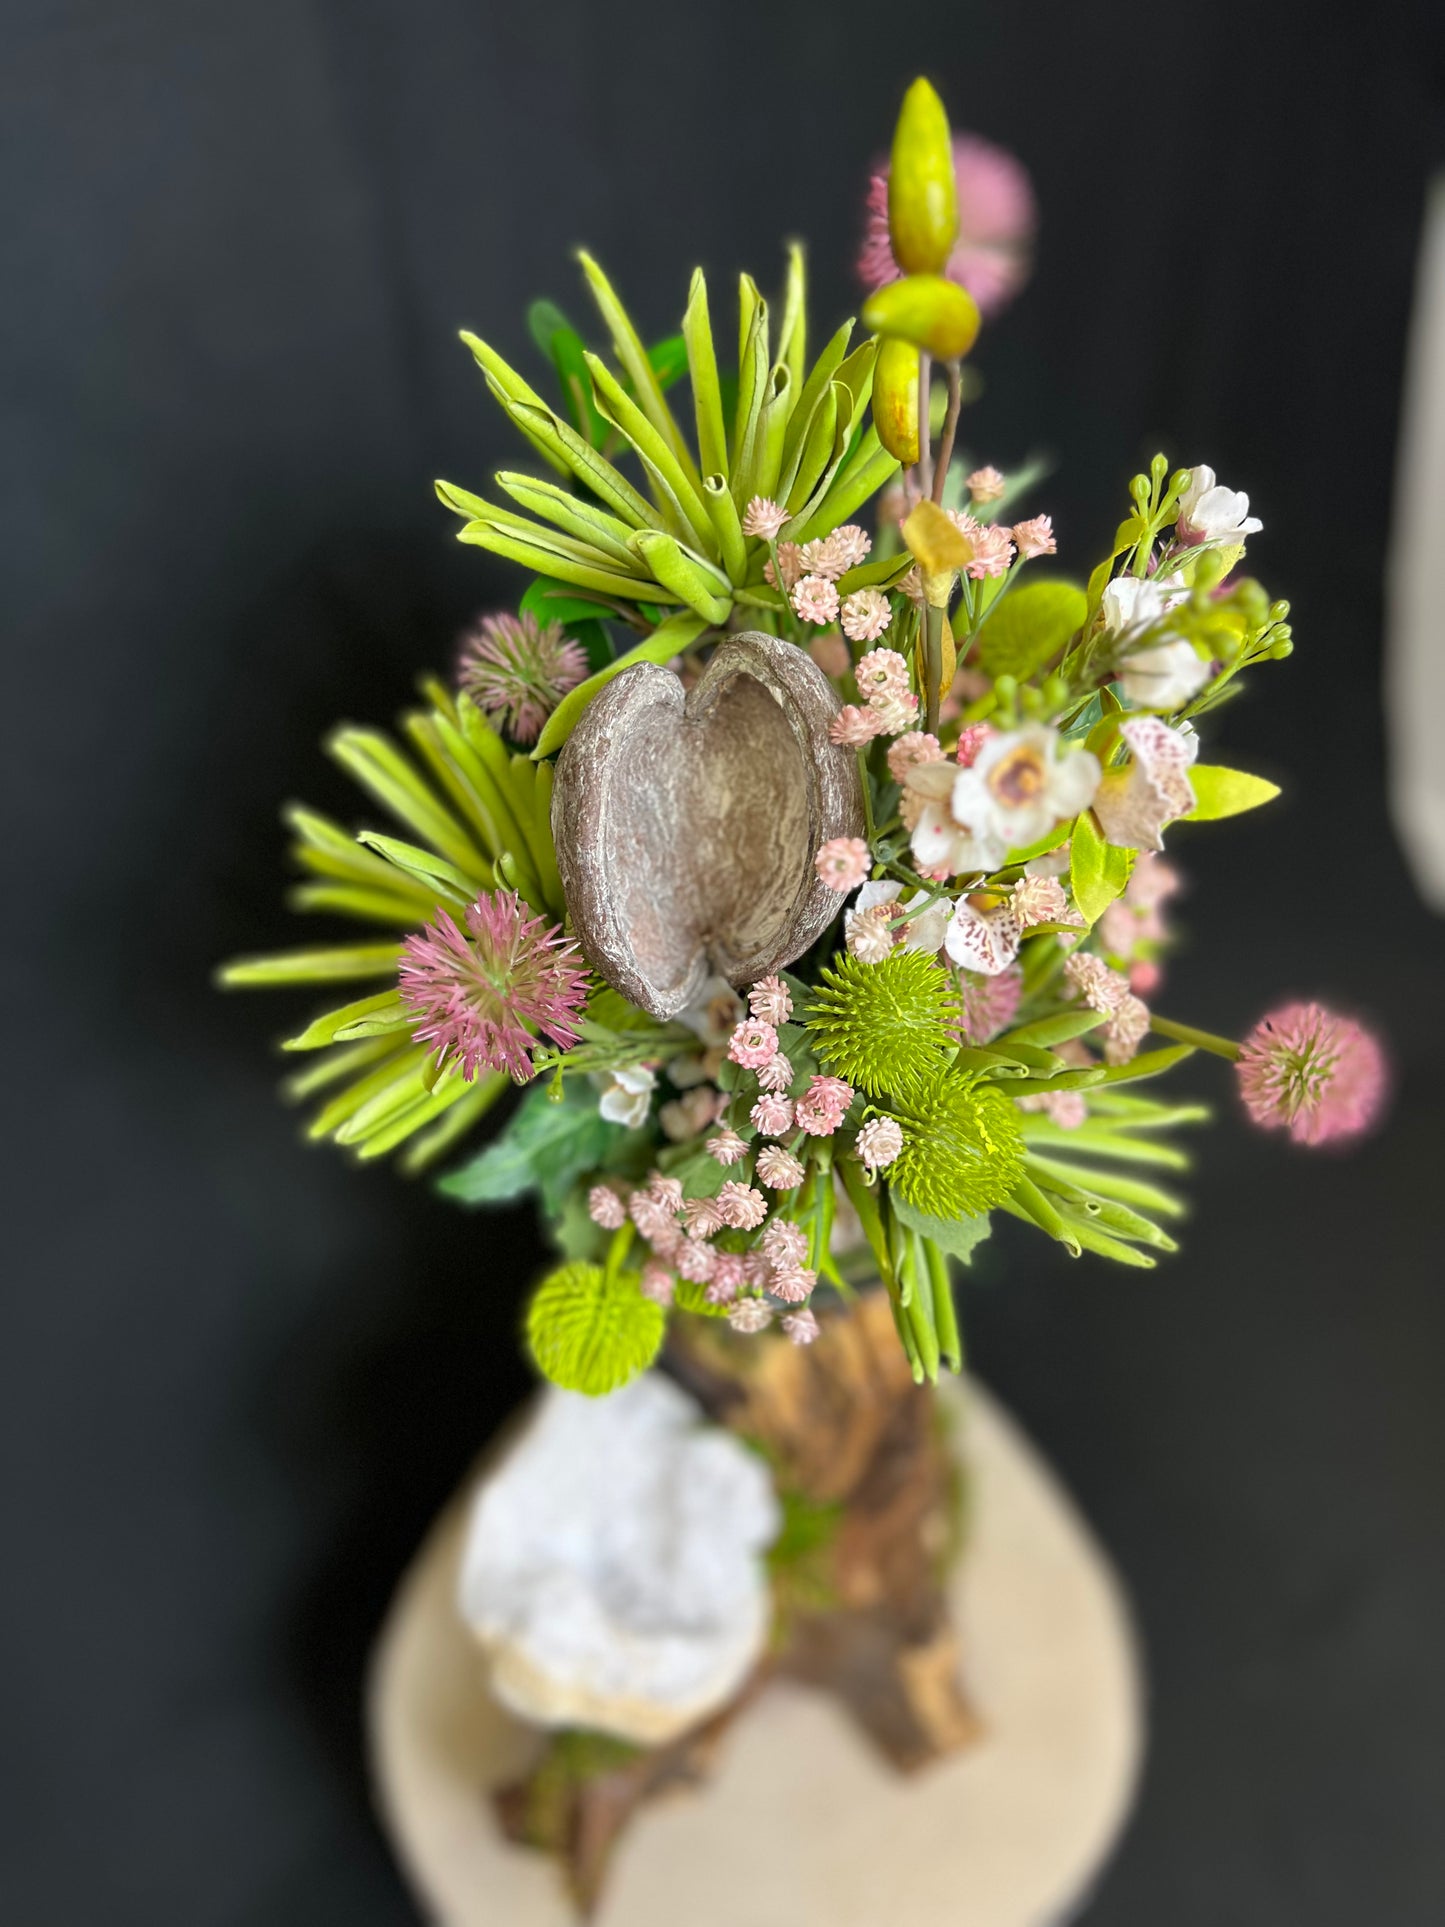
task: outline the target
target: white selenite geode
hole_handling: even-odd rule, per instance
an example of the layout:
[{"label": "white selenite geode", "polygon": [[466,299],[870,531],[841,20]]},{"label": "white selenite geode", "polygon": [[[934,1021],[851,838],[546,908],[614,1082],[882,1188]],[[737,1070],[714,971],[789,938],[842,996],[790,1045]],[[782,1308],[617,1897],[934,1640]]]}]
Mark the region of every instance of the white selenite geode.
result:
[{"label": "white selenite geode", "polygon": [[649,1372],[610,1397],[595,1400],[548,1387],[522,1436],[484,1481],[473,1502],[459,1577],[459,1611],[489,1657],[494,1695],[524,1719],[547,1726],[580,1725],[648,1745],[667,1743],[722,1705],[741,1686],[767,1639],[771,1600],[761,1555],[777,1534],[780,1514],[766,1466],[729,1433],[706,1422],[697,1403],[667,1378]]}]

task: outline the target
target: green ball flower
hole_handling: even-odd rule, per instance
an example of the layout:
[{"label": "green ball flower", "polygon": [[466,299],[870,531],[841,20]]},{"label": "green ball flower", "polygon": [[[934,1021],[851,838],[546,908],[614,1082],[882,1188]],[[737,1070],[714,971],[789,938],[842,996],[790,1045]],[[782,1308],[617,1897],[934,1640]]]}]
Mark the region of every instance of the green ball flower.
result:
[{"label": "green ball flower", "polygon": [[958,1008],[955,995],[945,970],[926,952],[896,950],[880,963],[865,963],[848,954],[820,972],[820,985],[810,1001],[805,1022],[818,1056],[828,1070],[871,1096],[922,1091],[940,1076],[957,1045]]},{"label": "green ball flower", "polygon": [[934,1217],[949,1219],[977,1215],[998,1206],[1014,1189],[1022,1174],[1024,1149],[1016,1107],[1000,1090],[967,1074],[946,1075],[922,1095],[894,1107],[903,1132],[903,1147],[886,1172],[891,1187],[905,1202]]}]

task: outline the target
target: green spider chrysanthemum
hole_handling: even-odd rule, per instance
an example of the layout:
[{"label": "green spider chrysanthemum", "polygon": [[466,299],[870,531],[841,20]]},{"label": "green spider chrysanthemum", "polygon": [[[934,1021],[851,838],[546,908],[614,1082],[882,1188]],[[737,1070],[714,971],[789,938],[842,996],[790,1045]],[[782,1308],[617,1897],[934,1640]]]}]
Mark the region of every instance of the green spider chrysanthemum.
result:
[{"label": "green spider chrysanthemum", "polygon": [[923,1095],[896,1107],[904,1144],[886,1174],[892,1188],[908,1203],[932,1216],[949,1219],[986,1213],[1010,1195],[1022,1175],[1024,1148],[1015,1105],[1002,1091],[967,1074],[947,1074]]},{"label": "green spider chrysanthemum", "polygon": [[897,950],[878,963],[865,963],[848,954],[820,972],[820,984],[810,1002],[805,1021],[819,1057],[827,1069],[872,1096],[904,1095],[924,1089],[940,1075],[957,1044],[958,1004],[945,970],[926,952]]}]

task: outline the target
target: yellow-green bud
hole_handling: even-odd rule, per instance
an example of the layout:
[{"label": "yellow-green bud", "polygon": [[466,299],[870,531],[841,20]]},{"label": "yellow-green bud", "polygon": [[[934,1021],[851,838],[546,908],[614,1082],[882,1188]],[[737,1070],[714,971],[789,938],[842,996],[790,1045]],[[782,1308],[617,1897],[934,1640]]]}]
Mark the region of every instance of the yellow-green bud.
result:
[{"label": "yellow-green bud", "polygon": [[863,325],[882,336],[903,339],[930,353],[937,361],[953,361],[966,354],[977,336],[980,318],[976,303],[966,290],[940,275],[923,274],[906,276],[877,289],[862,306]]},{"label": "yellow-green bud", "polygon": [[892,250],[899,267],[907,274],[936,274],[945,267],[958,232],[955,172],[949,124],[941,99],[926,78],[918,78],[906,92],[895,129],[889,177],[889,222]]},{"label": "yellow-green bud", "polygon": [[873,416],[879,439],[886,451],[905,466],[911,466],[919,460],[919,411],[920,355],[917,347],[903,339],[885,338],[880,343],[873,373],[872,400]]}]

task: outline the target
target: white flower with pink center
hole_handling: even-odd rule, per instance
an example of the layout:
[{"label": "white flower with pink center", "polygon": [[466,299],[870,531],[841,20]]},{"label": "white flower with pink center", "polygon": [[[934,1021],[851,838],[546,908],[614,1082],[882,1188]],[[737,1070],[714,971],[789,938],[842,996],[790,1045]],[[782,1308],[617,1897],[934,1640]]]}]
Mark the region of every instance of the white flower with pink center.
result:
[{"label": "white flower with pink center", "polygon": [[1208,541],[1223,541],[1242,544],[1246,537],[1262,530],[1262,521],[1248,515],[1249,499],[1247,494],[1218,485],[1212,467],[1202,464],[1191,469],[1189,483],[1180,501],[1175,533],[1181,543],[1195,545]]},{"label": "white flower with pink center", "polygon": [[1098,759],[1088,750],[1067,745],[1057,730],[1043,723],[1030,723],[1017,730],[996,733],[982,746],[970,767],[957,772],[949,800],[954,821],[968,825],[976,834],[990,830],[1010,849],[1034,843],[1058,822],[1075,816],[1092,802],[1102,774]]}]

